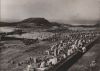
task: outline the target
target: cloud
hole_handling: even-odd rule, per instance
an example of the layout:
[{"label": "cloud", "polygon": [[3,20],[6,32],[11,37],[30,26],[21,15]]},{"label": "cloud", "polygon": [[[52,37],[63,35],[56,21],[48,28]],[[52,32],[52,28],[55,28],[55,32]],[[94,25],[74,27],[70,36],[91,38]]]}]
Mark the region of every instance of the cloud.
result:
[{"label": "cloud", "polygon": [[84,21],[82,20],[86,21],[84,20],[88,21],[86,20],[90,21],[94,21],[92,20],[96,21],[100,20],[100,0],[1,0],[1,20],[20,20],[30,17],[44,17],[48,19],[57,20],[57,19],[60,20],[71,21],[75,22],[80,20]]}]

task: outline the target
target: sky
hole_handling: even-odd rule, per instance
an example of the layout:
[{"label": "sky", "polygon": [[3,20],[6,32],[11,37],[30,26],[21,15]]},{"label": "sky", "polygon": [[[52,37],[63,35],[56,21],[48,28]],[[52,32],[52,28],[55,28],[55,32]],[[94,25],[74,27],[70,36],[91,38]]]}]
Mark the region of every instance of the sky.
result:
[{"label": "sky", "polygon": [[93,24],[100,20],[100,0],[1,0],[1,15],[0,20],[3,21],[19,21],[27,18],[34,17],[43,17],[49,20],[53,21],[57,21],[66,23],[77,24]]}]

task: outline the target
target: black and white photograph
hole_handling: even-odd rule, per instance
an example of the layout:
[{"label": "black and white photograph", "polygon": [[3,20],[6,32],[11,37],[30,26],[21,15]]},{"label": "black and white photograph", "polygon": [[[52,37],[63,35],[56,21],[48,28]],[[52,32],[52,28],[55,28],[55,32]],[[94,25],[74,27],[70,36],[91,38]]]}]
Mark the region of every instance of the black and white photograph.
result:
[{"label": "black and white photograph", "polygon": [[100,71],[100,0],[0,0],[0,71]]}]

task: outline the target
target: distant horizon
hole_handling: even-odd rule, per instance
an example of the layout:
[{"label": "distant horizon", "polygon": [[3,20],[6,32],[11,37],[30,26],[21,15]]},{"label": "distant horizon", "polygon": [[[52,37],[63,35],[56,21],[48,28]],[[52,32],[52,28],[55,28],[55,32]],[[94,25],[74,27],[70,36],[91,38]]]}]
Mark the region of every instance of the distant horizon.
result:
[{"label": "distant horizon", "polygon": [[[54,19],[56,20],[52,19],[54,20],[50,19],[47,19],[43,17],[28,17],[31,18],[43,18],[49,21],[50,22],[56,22],[62,24],[66,24],[75,25],[93,25],[97,24],[98,20],[97,22],[95,21],[86,21],[88,22],[81,20],[79,22],[75,21],[77,22],[73,21],[64,20]],[[5,22],[10,23],[23,21],[24,20],[29,18],[24,18],[26,19],[18,20],[19,19],[10,20],[6,21],[8,20],[4,21],[0,21],[1,22]],[[91,22],[91,24],[87,23],[90,22]],[[86,23],[84,23],[84,22],[85,22]],[[94,22],[95,22],[95,23],[94,24]],[[82,24],[82,23],[83,23],[83,24]]]},{"label": "distant horizon", "polygon": [[[10,23],[15,22],[19,22],[29,18],[44,18],[49,21],[51,22],[55,22],[65,24],[78,25],[94,25],[99,22],[98,21],[100,22],[100,20],[74,20],[72,21],[73,20],[68,20],[56,19],[48,19],[44,17],[26,17],[28,18],[18,19],[14,19],[14,17],[11,21],[11,19],[1,20],[0,18],[0,22],[6,22]],[[84,23],[84,22],[85,22],[86,23]],[[90,22],[92,23],[89,23]],[[83,23],[83,24],[82,24],[82,23]]]}]

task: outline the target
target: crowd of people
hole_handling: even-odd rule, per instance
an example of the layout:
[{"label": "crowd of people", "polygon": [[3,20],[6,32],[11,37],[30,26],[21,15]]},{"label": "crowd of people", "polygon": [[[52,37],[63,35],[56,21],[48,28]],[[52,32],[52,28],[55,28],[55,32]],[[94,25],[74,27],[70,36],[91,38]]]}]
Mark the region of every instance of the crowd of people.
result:
[{"label": "crowd of people", "polygon": [[51,48],[47,50],[46,49],[44,53],[45,55],[43,56],[34,58],[30,58],[30,60],[25,70],[26,71],[43,71],[55,65],[64,59],[66,59],[70,56],[76,53],[76,52],[80,52],[82,53],[86,52],[87,48],[86,47],[87,44],[91,43],[98,34],[93,32],[94,33],[85,33],[79,32],[81,33],[68,34],[62,39],[61,39],[57,42],[56,42],[49,47]]}]

